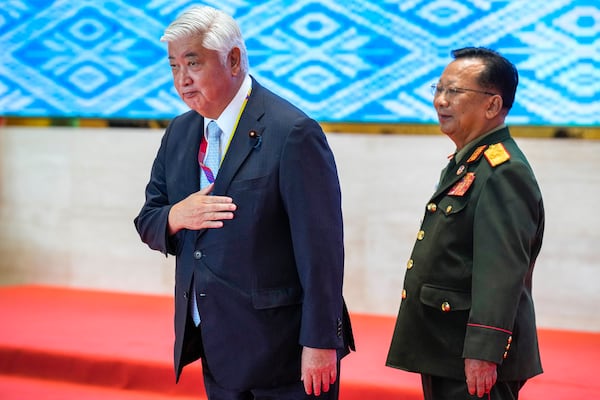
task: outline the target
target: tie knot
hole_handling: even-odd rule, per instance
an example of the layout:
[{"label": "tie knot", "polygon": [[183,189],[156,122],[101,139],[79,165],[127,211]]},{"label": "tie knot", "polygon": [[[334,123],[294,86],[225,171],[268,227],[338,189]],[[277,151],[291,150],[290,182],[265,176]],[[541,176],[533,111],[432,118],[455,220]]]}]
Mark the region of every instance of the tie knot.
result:
[{"label": "tie knot", "polygon": [[208,140],[209,142],[220,139],[221,132],[222,132],[216,121],[212,120],[213,121],[210,121],[207,127]]}]

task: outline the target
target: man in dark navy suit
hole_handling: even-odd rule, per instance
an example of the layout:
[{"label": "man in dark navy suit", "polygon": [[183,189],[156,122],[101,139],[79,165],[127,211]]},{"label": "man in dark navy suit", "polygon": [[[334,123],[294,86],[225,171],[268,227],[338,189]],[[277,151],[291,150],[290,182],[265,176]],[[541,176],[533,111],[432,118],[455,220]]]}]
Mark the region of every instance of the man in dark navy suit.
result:
[{"label": "man in dark navy suit", "polygon": [[146,201],[134,222],[141,238],[152,249],[176,256],[175,333],[174,360],[177,380],[185,366],[201,357],[208,399],[303,399],[313,397],[338,399],[340,359],[354,347],[349,317],[342,296],[344,254],[340,188],[334,158],[321,127],[299,109],[263,87],[249,75],[247,53],[239,28],[230,15],[203,5],[186,11],[167,28],[161,40],[168,43],[168,56],[176,89],[191,110],[173,119],[166,130],[152,168],[150,180],[146,188]]}]

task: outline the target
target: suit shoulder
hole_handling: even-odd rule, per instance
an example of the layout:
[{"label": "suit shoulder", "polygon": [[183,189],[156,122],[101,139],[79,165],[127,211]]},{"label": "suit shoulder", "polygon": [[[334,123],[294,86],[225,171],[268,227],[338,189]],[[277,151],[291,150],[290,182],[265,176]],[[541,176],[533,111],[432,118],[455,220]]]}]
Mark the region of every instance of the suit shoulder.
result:
[{"label": "suit shoulder", "polygon": [[257,88],[259,93],[263,96],[266,109],[275,112],[279,115],[283,115],[285,119],[294,118],[302,118],[311,119],[304,111],[287,99],[265,87],[258,85]]},{"label": "suit shoulder", "polygon": [[190,110],[173,118],[169,123],[168,127],[177,126],[181,124],[188,124],[195,119],[199,119],[203,118],[194,110]]},{"label": "suit shoulder", "polygon": [[183,136],[187,136],[191,131],[196,132],[203,130],[202,123],[203,119],[195,110],[191,110],[173,118],[169,123],[166,129],[164,136],[167,137],[175,137],[180,138]]}]

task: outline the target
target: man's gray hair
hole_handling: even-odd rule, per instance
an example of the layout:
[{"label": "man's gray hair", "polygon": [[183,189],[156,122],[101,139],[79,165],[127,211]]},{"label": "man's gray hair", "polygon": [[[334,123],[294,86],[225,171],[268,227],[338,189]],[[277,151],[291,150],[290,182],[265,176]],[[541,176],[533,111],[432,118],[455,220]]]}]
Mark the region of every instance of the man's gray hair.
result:
[{"label": "man's gray hair", "polygon": [[248,73],[248,61],[247,50],[238,25],[232,17],[224,12],[208,6],[194,6],[187,10],[168,26],[160,40],[163,42],[168,42],[190,37],[197,36],[202,38],[202,44],[204,48],[219,52],[222,58],[222,62],[225,63],[229,52],[235,47],[240,48],[241,64],[241,69],[243,73]]}]

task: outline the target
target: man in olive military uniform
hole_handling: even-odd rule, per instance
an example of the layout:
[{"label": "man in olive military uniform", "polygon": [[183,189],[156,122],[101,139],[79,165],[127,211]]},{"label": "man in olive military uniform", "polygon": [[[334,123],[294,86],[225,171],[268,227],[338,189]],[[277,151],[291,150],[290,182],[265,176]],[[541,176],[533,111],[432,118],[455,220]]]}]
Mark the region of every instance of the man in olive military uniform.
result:
[{"label": "man in olive military uniform", "polygon": [[425,208],[425,214],[407,267],[399,312],[387,360],[388,366],[421,374],[425,400],[461,400],[483,396],[493,400],[516,399],[526,380],[542,372],[532,297],[532,272],[541,247],[544,225],[544,214],[542,198],[535,176],[526,158],[510,135],[504,121],[513,103],[518,82],[518,74],[515,66],[495,51],[483,48],[464,48],[451,52],[454,59],[445,69],[438,83],[432,86],[441,131],[456,144],[456,152],[443,172],[437,188]]}]

